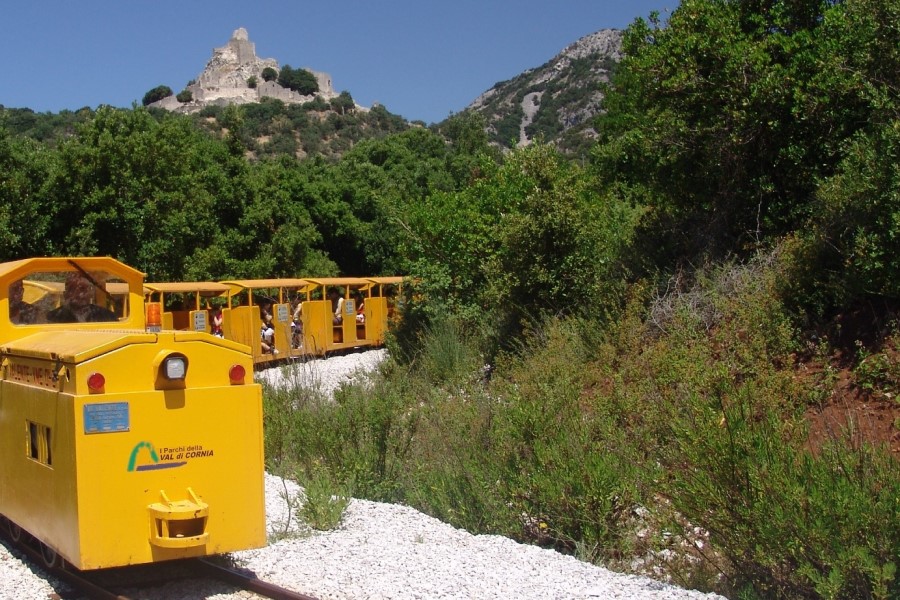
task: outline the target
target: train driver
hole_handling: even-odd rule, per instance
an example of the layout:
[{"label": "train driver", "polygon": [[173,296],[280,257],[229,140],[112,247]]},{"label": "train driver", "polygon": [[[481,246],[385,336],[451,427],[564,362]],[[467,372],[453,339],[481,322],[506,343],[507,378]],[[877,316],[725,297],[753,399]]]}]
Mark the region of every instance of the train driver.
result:
[{"label": "train driver", "polygon": [[47,313],[47,321],[53,323],[94,322],[100,322],[117,321],[117,315],[106,308],[93,303],[96,288],[100,288],[98,283],[93,282],[88,275],[78,272],[69,272],[66,276],[65,287],[63,297],[63,305]]}]

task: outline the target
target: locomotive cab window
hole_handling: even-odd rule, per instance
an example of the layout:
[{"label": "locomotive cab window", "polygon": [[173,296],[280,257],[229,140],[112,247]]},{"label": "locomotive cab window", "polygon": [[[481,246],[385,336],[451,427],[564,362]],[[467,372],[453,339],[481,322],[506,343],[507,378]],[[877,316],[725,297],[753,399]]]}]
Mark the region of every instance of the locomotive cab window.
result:
[{"label": "locomotive cab window", "polygon": [[68,271],[33,272],[10,284],[7,291],[10,322],[17,325],[59,323],[115,322],[128,316],[128,284],[112,274],[102,270],[87,270],[79,268],[73,263],[73,269]]}]

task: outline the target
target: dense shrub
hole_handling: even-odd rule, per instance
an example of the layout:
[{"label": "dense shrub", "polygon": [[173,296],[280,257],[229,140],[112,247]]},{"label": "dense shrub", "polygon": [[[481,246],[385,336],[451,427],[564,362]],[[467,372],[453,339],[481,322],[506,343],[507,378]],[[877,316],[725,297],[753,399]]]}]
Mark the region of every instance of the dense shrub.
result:
[{"label": "dense shrub", "polygon": [[164,85],[160,85],[148,91],[144,96],[142,102],[143,107],[148,105],[173,95],[173,93],[170,87]]},{"label": "dense shrub", "polygon": [[261,74],[262,79],[267,82],[277,80],[278,76],[278,71],[271,67],[265,67]]},{"label": "dense shrub", "polygon": [[781,263],[772,255],[765,261],[720,268],[709,276],[697,276],[690,285],[674,285],[654,302],[643,327],[623,319],[612,346],[601,347],[598,378],[612,383],[597,395],[598,410],[618,415],[621,424],[646,455],[644,471],[658,486],[657,493],[688,523],[708,533],[709,543],[702,555],[727,576],[727,585],[733,592],[746,584],[763,597],[887,597],[898,592],[895,570],[900,538],[896,506],[889,503],[900,487],[896,460],[884,449],[851,443],[851,432],[835,432],[835,439],[817,454],[810,449],[803,417],[807,406],[819,401],[817,377],[797,378],[792,370],[793,330],[776,293]]},{"label": "dense shrub", "polygon": [[284,87],[297,92],[302,95],[310,95],[319,91],[318,81],[315,76],[310,71],[303,69],[294,69],[286,64],[281,69],[278,75],[278,84]]},{"label": "dense shrub", "polygon": [[[779,597],[891,598],[899,592],[895,561],[900,543],[900,468],[886,449],[848,442],[854,438],[836,431],[833,440],[813,452],[803,420],[804,410],[820,400],[818,377],[797,378],[793,371],[794,333],[777,294],[781,257],[774,253],[751,262],[684,274],[657,297],[636,288],[624,314],[613,323],[581,318],[552,319],[530,329],[521,343],[489,369],[482,368],[476,338],[451,320],[433,322],[404,368],[392,361],[371,392],[346,388],[332,405],[295,401],[296,451],[307,461],[320,461],[365,497],[403,501],[469,531],[499,533],[623,568],[650,560],[657,573],[694,588],[722,591],[735,598]],[[868,371],[889,372],[889,367],[867,366]]]},{"label": "dense shrub", "polygon": [[891,157],[900,156],[900,119],[869,135],[859,135],[851,143],[846,157],[840,164],[838,173],[821,187],[817,196],[816,214],[811,227],[799,233],[794,256],[795,269],[790,280],[793,301],[811,312],[828,315],[839,308],[877,299],[900,300],[900,267],[896,259],[900,252],[900,166]]}]

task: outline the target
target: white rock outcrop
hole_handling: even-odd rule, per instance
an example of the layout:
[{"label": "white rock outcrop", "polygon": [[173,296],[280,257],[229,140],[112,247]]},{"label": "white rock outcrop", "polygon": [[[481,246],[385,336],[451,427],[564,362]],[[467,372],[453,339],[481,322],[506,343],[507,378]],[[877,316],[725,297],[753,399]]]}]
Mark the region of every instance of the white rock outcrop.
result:
[{"label": "white rock outcrop", "polygon": [[[213,54],[199,77],[185,88],[192,96],[191,102],[183,103],[171,96],[152,104],[152,106],[185,113],[196,112],[208,105],[240,104],[258,102],[267,97],[276,98],[286,103],[305,103],[319,96],[327,100],[336,97],[330,74],[306,68],[317,78],[319,92],[313,95],[303,95],[281,86],[273,81],[265,82],[262,77],[263,70],[270,67],[278,71],[279,65],[275,59],[262,59],[257,57],[254,43],[250,41],[247,30],[242,27],[233,32],[232,36],[226,45],[214,49]],[[255,78],[256,86],[251,88],[251,78]]]}]

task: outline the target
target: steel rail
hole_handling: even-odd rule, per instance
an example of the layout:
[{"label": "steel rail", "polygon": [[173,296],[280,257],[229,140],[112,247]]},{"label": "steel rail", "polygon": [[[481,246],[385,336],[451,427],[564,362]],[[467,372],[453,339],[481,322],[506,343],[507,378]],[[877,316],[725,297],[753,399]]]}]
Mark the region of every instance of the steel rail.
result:
[{"label": "steel rail", "polygon": [[197,559],[197,563],[212,576],[245,589],[274,600],[318,600],[314,597],[297,592],[258,579],[255,575],[250,575],[240,571],[219,565],[206,559]]}]

